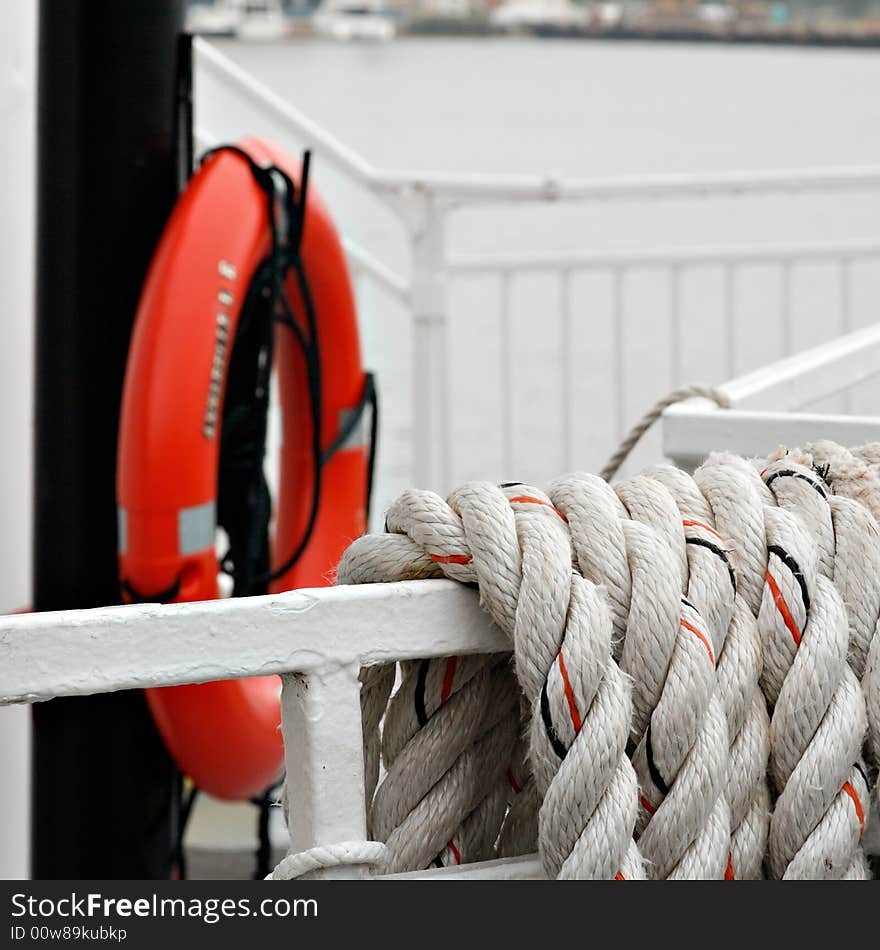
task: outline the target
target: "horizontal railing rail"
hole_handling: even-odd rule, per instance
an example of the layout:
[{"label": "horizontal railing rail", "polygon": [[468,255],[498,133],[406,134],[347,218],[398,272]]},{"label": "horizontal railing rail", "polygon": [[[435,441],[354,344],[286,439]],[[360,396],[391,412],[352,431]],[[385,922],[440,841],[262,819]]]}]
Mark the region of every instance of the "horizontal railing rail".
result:
[{"label": "horizontal railing rail", "polygon": [[534,271],[565,271],[595,269],[677,268],[711,265],[743,265],[765,263],[786,264],[826,260],[851,261],[880,255],[880,240],[815,243],[767,243],[696,246],[672,246],[624,249],[609,251],[581,251],[561,253],[541,252],[452,257],[445,265],[447,271],[454,274],[523,273]]},{"label": "horizontal railing rail", "polygon": [[[281,709],[288,800],[296,803],[289,816],[290,849],[297,853],[317,846],[367,839],[359,672],[362,667],[424,657],[508,651],[511,645],[480,607],[476,592],[450,581],[434,580],[295,591],[277,595],[172,605],[137,605],[0,618],[0,704],[23,703],[130,688],[164,686],[281,673]],[[540,876],[540,866],[533,855],[501,863],[504,870],[472,866],[465,876],[515,877]],[[365,868],[337,868],[323,871],[325,877],[360,877]]]},{"label": "horizontal railing rail", "polygon": [[52,698],[274,674],[313,673],[340,667],[360,667],[409,659],[460,654],[502,652],[511,648],[480,607],[474,592],[452,581],[429,581],[306,589],[281,594],[180,604],[145,604],[0,617],[0,705],[44,701]]},{"label": "horizontal railing rail", "polygon": [[663,414],[663,452],[682,467],[693,468],[710,452],[719,448],[745,455],[762,455],[779,445],[795,446],[822,439],[832,439],[848,446],[880,441],[880,413],[874,416],[846,415],[796,411],[812,403],[843,392],[880,375],[880,327],[878,323],[774,363],[721,385],[717,389],[729,401],[729,408],[722,408],[706,399],[693,399],[669,408]]}]

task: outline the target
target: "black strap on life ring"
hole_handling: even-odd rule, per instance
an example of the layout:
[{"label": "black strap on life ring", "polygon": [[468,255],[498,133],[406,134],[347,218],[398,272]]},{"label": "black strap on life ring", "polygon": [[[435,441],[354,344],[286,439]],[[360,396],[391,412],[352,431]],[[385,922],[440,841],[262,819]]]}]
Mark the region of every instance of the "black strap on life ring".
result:
[{"label": "black strap on life ring", "polygon": [[128,597],[131,603],[162,603],[173,600],[178,594],[181,586],[181,579],[179,575],[172,584],[166,589],[150,595],[145,594],[137,590],[127,579],[123,579],[120,583],[120,587]]},{"label": "black strap on life ring", "polygon": [[[245,159],[256,183],[266,196],[272,243],[270,253],[253,281],[248,296],[249,312],[242,315],[232,353],[221,440],[220,488],[218,494],[218,521],[230,537],[230,547],[220,564],[233,578],[235,596],[264,593],[271,582],[287,573],[303,553],[313,533],[321,499],[323,467],[347,441],[361,422],[365,408],[370,407],[371,427],[368,465],[367,514],[370,508],[378,433],[378,402],[374,376],[366,373],[362,396],[334,442],[323,452],[321,444],[322,388],[317,319],[314,302],[301,253],[311,158],[309,150],[304,153],[300,186],[296,186],[288,174],[274,165],[260,165],[240,146],[224,145],[207,152],[202,163],[219,151],[229,151]],[[288,557],[274,571],[269,569],[268,525],[271,512],[268,490],[262,470],[268,405],[268,378],[271,368],[271,323],[278,322],[292,332],[305,358],[312,427],[313,491],[306,529]],[[252,367],[255,347],[258,365],[264,368],[265,378],[257,373],[251,395],[229,391],[239,343],[244,343],[241,355]],[[304,310],[302,324],[295,318],[285,285],[289,270],[295,274]],[[261,324],[264,332],[256,341],[247,337]],[[252,314],[268,315],[269,320],[252,319]]]}]

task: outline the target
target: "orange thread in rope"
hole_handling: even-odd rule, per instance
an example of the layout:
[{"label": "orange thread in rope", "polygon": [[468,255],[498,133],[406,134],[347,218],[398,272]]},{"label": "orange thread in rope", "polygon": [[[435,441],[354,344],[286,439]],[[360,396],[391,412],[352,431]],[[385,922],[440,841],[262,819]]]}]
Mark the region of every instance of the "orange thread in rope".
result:
[{"label": "orange thread in rope", "polygon": [[580,731],[582,724],[581,718],[575,702],[566,667],[563,660],[561,651],[558,655],[558,661],[570,714],[573,726],[576,734]]},{"label": "orange thread in rope", "polygon": [[860,839],[864,832],[865,818],[863,807],[857,793],[851,783],[848,781],[842,785],[842,790],[852,799],[860,827]]},{"label": "orange thread in rope", "polygon": [[715,657],[711,646],[708,640],[702,632],[683,618],[680,621],[680,625],[695,634],[705,647],[713,666],[715,665]]},{"label": "orange thread in rope", "polygon": [[723,542],[725,539],[715,530],[702,522],[690,520],[683,520],[683,526],[688,527],[698,527],[707,531]]},{"label": "orange thread in rope", "polygon": [[795,621],[773,576],[767,571],[765,577],[771,590],[776,606],[780,614],[796,645],[799,646],[801,641],[801,633]]},{"label": "orange thread in rope", "polygon": [[449,697],[452,689],[453,681],[458,661],[457,655],[447,658],[441,695],[441,705],[445,703]]},{"label": "orange thread in rope", "polygon": [[432,560],[437,563],[449,563],[465,565],[471,563],[472,559],[470,555],[455,554],[451,555],[440,555],[431,553],[429,555]]},{"label": "orange thread in rope", "polygon": [[538,498],[530,496],[516,496],[509,500],[511,504],[518,503],[538,504],[550,508],[562,521],[567,523],[567,520],[557,508],[548,502]]}]

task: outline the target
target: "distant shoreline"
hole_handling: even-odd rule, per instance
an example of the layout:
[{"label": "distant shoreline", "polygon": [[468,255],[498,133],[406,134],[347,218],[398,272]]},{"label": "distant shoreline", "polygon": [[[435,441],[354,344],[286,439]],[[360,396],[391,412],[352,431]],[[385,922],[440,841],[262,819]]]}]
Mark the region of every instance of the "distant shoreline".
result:
[{"label": "distant shoreline", "polygon": [[549,39],[575,39],[595,41],[605,40],[623,42],[642,41],[655,42],[759,45],[805,47],[850,48],[868,49],[880,47],[880,26],[869,32],[822,28],[791,27],[785,28],[733,26],[705,28],[695,24],[691,26],[648,26],[605,28],[559,27],[548,25],[525,28],[512,33],[495,28],[485,21],[471,21],[427,19],[413,21],[401,27],[400,36],[478,36],[482,37],[531,36]]}]

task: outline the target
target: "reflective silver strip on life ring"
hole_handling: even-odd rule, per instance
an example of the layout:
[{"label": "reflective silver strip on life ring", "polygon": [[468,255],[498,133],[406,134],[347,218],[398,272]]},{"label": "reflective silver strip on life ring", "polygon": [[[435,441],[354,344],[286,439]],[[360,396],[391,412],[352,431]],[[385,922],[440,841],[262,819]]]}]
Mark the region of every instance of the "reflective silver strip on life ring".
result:
[{"label": "reflective silver strip on life ring", "polygon": [[178,513],[178,547],[180,555],[189,555],[213,547],[215,541],[216,505],[214,498],[204,504],[182,509]]},{"label": "reflective silver strip on life ring", "polygon": [[127,512],[123,507],[117,507],[117,522],[118,552],[123,555],[127,552],[128,529]]},{"label": "reflective silver strip on life ring", "polygon": [[[178,513],[178,554],[187,555],[201,551],[213,546],[216,520],[216,504],[214,499],[204,504],[182,509]],[[118,552],[122,555],[127,554],[128,532],[128,522],[127,511],[121,507],[117,507],[117,518]]]}]

